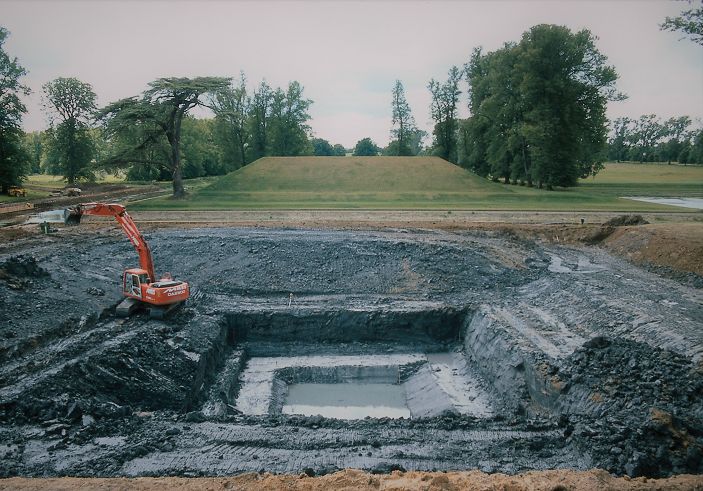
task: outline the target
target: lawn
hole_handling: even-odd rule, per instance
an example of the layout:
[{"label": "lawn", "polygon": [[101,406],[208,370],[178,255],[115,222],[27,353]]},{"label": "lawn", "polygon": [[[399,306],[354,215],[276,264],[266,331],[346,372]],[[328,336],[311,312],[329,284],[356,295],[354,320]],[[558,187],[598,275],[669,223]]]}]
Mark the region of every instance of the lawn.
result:
[{"label": "lawn", "polygon": [[131,208],[156,210],[284,209],[435,209],[582,211],[687,211],[686,209],[625,200],[621,196],[703,197],[703,167],[659,164],[631,164],[611,163],[594,178],[584,179],[577,188],[548,191],[491,182],[437,157],[267,157],[209,183],[201,182],[192,188],[188,199],[177,201],[165,197],[134,203]]}]

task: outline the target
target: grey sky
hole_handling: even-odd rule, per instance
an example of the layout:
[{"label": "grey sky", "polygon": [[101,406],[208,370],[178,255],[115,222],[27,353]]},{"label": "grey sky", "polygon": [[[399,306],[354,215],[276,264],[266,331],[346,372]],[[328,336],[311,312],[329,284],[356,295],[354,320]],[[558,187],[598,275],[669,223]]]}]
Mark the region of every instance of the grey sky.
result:
[{"label": "grey sky", "polygon": [[[236,77],[243,69],[252,87],[265,77],[272,86],[283,86],[296,79],[305,87],[304,95],[313,100],[311,125],[316,136],[350,147],[367,135],[383,146],[389,141],[391,90],[395,79],[401,79],[418,125],[430,132],[428,82],[432,77],[443,80],[451,64],[463,65],[477,45],[493,51],[507,41],[518,41],[522,33],[537,23],[556,23],[575,29],[587,28],[600,38],[598,46],[620,73],[619,87],[630,99],[609,105],[610,118],[654,113],[665,118],[684,114],[703,119],[703,48],[672,33],[659,31],[658,25],[667,16],[677,15],[688,3],[663,1],[456,1],[448,2],[392,1],[383,2],[163,1],[0,1],[0,23],[12,32],[6,48],[30,72],[25,81],[35,92],[27,101],[29,111],[23,123],[28,131],[47,127],[40,105],[41,84],[60,76],[74,76],[92,85],[102,104],[139,93],[157,77],[215,75]],[[462,115],[466,115],[466,95],[462,94]]]}]

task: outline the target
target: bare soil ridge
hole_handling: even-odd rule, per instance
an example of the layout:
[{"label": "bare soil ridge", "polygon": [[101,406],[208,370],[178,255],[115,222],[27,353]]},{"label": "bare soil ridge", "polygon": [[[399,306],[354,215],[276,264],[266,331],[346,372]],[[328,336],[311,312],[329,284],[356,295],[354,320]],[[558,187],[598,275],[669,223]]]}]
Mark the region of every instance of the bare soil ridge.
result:
[{"label": "bare soil ridge", "polygon": [[13,478],[0,480],[0,490],[36,491],[47,490],[58,491],[83,490],[118,491],[201,491],[240,490],[245,491],[286,490],[326,491],[332,489],[337,490],[374,491],[378,490],[439,491],[461,490],[468,491],[502,490],[509,491],[601,490],[606,491],[692,491],[703,489],[703,476],[683,475],[662,479],[615,477],[603,471],[595,470],[580,472],[561,470],[530,472],[514,476],[482,473],[478,471],[437,473],[395,471],[389,475],[376,475],[356,470],[345,470],[324,476],[312,477],[305,475],[279,475],[251,473],[228,478],[106,478],[64,478],[42,479]]}]

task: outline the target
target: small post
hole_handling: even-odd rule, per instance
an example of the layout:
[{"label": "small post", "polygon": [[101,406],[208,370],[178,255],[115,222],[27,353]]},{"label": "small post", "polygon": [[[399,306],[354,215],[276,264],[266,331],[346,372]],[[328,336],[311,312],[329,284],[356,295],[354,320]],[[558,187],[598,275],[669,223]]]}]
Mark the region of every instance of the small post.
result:
[{"label": "small post", "polygon": [[293,293],[290,293],[289,298],[288,307],[291,307],[293,299]]}]

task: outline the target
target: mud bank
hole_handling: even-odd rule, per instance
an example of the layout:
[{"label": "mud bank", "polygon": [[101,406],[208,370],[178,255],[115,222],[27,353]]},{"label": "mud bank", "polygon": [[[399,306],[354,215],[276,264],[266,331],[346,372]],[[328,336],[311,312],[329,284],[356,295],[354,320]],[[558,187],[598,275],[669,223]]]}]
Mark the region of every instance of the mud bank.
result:
[{"label": "mud bank", "polygon": [[[20,287],[0,277],[0,362],[0,441],[5,442],[2,476],[225,475],[250,471],[327,473],[349,467],[378,471],[478,469],[511,474],[534,469],[600,467],[616,474],[655,476],[703,472],[703,305],[702,291],[661,278],[593,248],[546,246],[496,233],[299,231],[231,229],[160,231],[149,235],[159,271],[169,270],[192,283],[190,304],[165,322],[138,315],[125,321],[114,317],[120,271],[136,262],[130,244],[114,233],[102,232],[84,237],[60,235],[24,244],[21,252],[46,274],[35,275]],[[344,420],[283,412],[291,385],[344,383],[391,384],[402,393],[409,417]],[[78,270],[87,281],[74,282]]]}]

